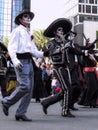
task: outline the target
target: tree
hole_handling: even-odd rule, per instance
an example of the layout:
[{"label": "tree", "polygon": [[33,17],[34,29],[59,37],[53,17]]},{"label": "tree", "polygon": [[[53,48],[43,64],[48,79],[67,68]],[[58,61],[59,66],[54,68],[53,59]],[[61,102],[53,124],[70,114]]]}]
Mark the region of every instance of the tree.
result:
[{"label": "tree", "polygon": [[10,38],[6,37],[4,39],[3,37],[3,42],[6,47],[8,46],[9,39]]},{"label": "tree", "polygon": [[34,37],[34,41],[37,46],[39,49],[43,49],[47,48],[47,43],[49,39],[50,38],[45,37],[43,34],[44,30],[34,30],[33,33]]}]

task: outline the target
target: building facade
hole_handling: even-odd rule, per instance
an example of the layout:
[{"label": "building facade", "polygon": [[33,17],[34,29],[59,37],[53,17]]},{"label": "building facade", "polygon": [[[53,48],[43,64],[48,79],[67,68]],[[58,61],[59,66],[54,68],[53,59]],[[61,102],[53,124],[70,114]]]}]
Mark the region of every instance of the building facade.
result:
[{"label": "building facade", "polygon": [[18,13],[23,9],[30,9],[30,0],[0,0],[0,38],[1,40],[6,37],[9,37],[12,30],[17,26],[14,22],[14,20]]},{"label": "building facade", "polygon": [[[97,37],[98,39],[98,0],[65,0],[64,11],[64,17],[69,18],[72,22],[73,26],[72,30],[74,30],[78,34],[76,38],[76,42],[78,42],[80,44],[85,44],[85,40],[83,36],[83,32],[88,39],[89,37],[91,42],[93,42]],[[16,16],[20,11],[20,10],[25,9],[30,9],[30,3],[33,1],[27,0],[0,0],[0,39],[3,39],[5,37],[9,37],[11,32],[16,26],[14,22],[14,20]],[[96,43],[96,47],[98,48],[98,46]]]},{"label": "building facade", "polygon": [[[77,32],[78,35],[77,36],[76,42],[79,42],[79,44],[85,44],[85,40],[83,36],[83,32],[88,39],[89,37],[91,42],[93,42],[97,37],[98,39],[97,33],[98,35],[97,30],[98,32],[98,0],[66,0],[65,5],[65,17],[69,18],[72,21],[73,25],[73,30]],[[97,45],[96,46],[97,48]]]}]

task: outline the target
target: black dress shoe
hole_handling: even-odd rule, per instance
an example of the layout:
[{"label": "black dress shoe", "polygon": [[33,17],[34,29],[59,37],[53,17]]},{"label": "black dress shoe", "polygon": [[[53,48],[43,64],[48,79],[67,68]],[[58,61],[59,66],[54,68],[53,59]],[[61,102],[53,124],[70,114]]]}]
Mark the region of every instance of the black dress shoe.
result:
[{"label": "black dress shoe", "polygon": [[2,108],[5,115],[8,116],[9,114],[8,109],[10,109],[6,106],[5,105],[3,101],[1,101],[2,104]]},{"label": "black dress shoe", "polygon": [[72,107],[69,108],[74,111],[78,111],[78,108]]},{"label": "black dress shoe", "polygon": [[69,111],[62,111],[61,116],[66,117],[76,117]]},{"label": "black dress shoe", "polygon": [[90,108],[97,108],[97,105],[90,105]]},{"label": "black dress shoe", "polygon": [[41,102],[42,108],[44,113],[47,114],[47,107],[44,106],[43,102]]},{"label": "black dress shoe", "polygon": [[21,120],[24,121],[32,121],[32,119],[30,119],[26,116],[25,115],[19,116],[15,115],[16,122],[17,121]]},{"label": "black dress shoe", "polygon": [[39,103],[40,101],[40,99],[36,99],[36,103]]}]

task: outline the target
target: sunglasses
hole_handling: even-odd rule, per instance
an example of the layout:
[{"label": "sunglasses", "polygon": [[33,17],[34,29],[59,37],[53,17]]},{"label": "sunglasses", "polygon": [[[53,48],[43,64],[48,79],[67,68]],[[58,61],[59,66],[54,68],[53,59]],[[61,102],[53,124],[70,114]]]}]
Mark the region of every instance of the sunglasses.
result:
[{"label": "sunglasses", "polygon": [[56,30],[59,31],[64,32],[63,28],[61,27],[60,27]]},{"label": "sunglasses", "polygon": [[23,14],[23,16],[22,17],[31,19],[30,15],[28,14]]}]

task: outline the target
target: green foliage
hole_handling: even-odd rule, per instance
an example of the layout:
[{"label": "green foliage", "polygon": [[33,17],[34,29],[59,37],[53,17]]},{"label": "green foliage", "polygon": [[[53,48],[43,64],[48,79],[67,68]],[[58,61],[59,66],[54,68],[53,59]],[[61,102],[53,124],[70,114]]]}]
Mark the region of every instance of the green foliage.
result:
[{"label": "green foliage", "polygon": [[3,43],[6,45],[4,46],[8,46],[9,39],[10,38],[7,37],[3,38]]},{"label": "green foliage", "polygon": [[3,43],[7,48],[8,46],[9,38],[7,37],[3,37],[5,38],[0,38],[0,42]]},{"label": "green foliage", "polygon": [[34,37],[34,41],[38,48],[41,49],[47,48],[47,43],[49,39],[50,38],[45,37],[43,34],[44,30],[34,30],[33,33]]},{"label": "green foliage", "polygon": [[[49,40],[49,38],[45,37],[43,34],[44,30],[34,30],[33,33],[34,38],[34,42],[37,46],[39,50],[42,49],[46,49],[47,47],[47,43]],[[8,37],[4,37],[1,42],[2,42],[6,45],[4,46],[8,46],[9,38]]]}]

